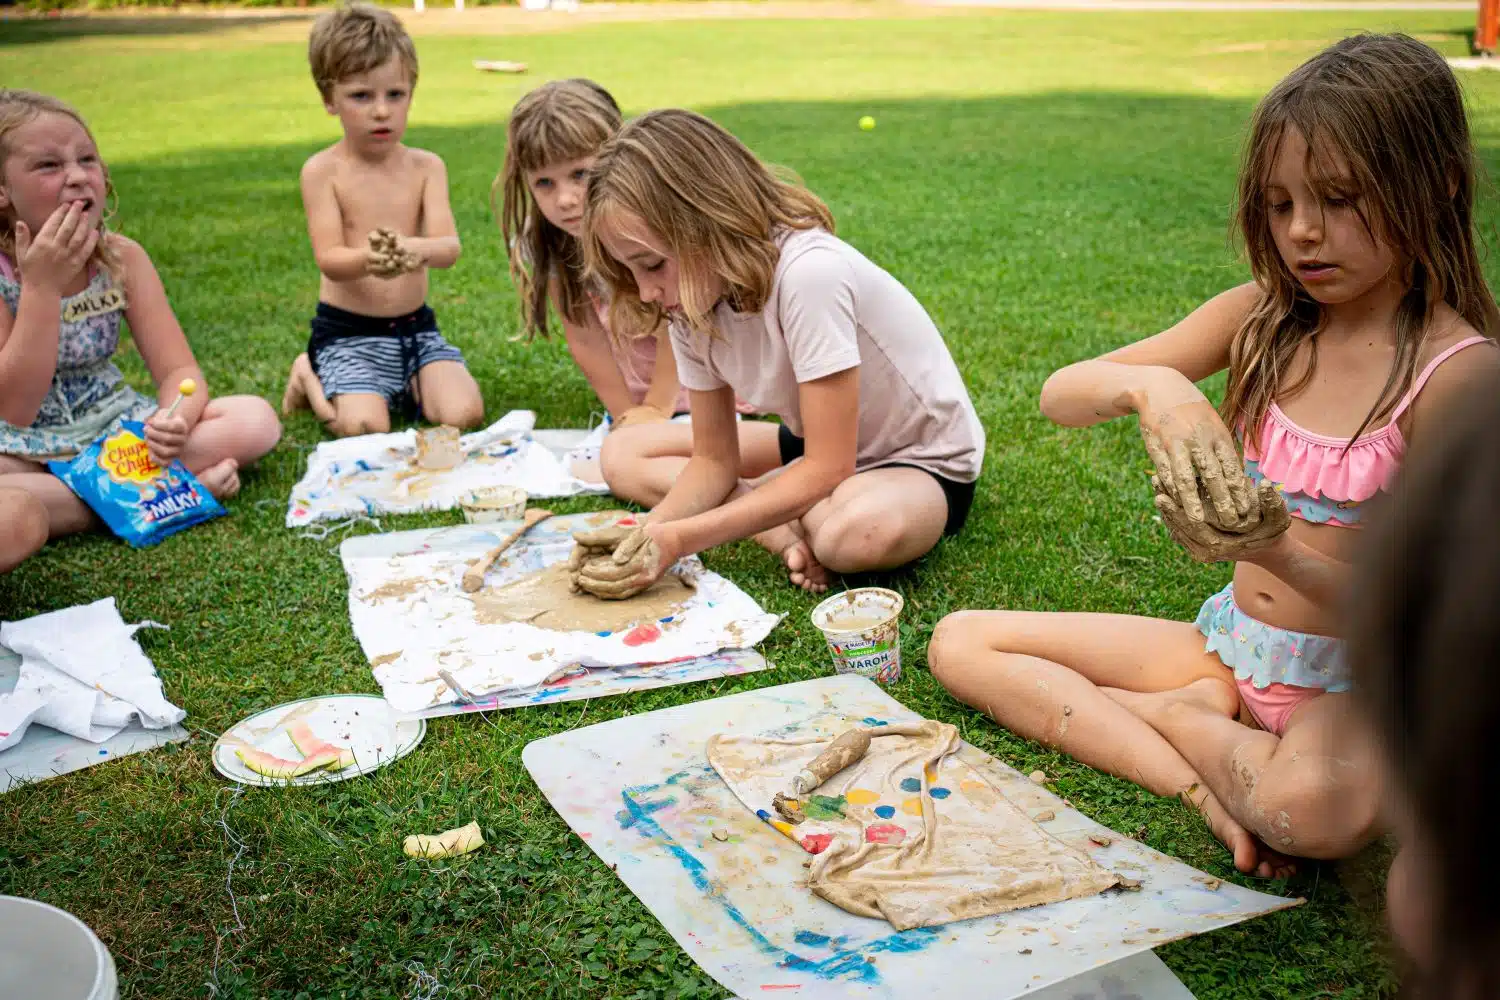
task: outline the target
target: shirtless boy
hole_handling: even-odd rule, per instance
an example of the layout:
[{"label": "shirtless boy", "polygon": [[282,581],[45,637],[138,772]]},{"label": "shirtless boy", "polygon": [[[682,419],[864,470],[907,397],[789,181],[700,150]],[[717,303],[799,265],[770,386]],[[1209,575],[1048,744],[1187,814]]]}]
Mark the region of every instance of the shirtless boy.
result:
[{"label": "shirtless boy", "polygon": [[483,399],[458,350],[444,339],[426,302],[429,268],[450,268],[462,250],[449,202],[445,164],[437,155],[401,144],[419,68],[413,42],[394,15],[370,4],[348,3],[317,18],[308,43],[310,67],[328,113],[339,118],[344,134],[338,143],[311,156],[301,171],[301,186],[311,242],[321,275],[319,298],[308,349],[294,361],[282,405],[285,414],[307,405],[338,437],[390,430],[391,408],[438,423],[469,429],[483,422]]}]

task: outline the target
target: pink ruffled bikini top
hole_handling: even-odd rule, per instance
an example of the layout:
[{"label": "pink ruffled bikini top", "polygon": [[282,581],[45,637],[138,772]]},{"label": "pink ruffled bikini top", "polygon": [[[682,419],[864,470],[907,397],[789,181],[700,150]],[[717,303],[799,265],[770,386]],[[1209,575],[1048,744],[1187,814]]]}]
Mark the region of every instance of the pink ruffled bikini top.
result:
[{"label": "pink ruffled bikini top", "polygon": [[1273,400],[1261,424],[1258,442],[1245,437],[1241,427],[1247,476],[1257,484],[1268,479],[1285,499],[1290,515],[1309,522],[1356,528],[1361,520],[1363,503],[1391,485],[1405,452],[1405,440],[1398,423],[1436,369],[1455,353],[1479,343],[1494,343],[1487,337],[1477,335],[1461,341],[1440,353],[1424,368],[1392,412],[1387,423],[1350,443],[1347,439],[1313,433],[1292,422]]}]

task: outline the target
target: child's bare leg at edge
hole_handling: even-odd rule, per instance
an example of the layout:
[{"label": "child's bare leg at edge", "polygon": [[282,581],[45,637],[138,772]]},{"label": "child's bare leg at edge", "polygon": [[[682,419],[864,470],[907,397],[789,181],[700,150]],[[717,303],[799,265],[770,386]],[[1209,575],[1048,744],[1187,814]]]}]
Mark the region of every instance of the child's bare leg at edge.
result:
[{"label": "child's bare leg at edge", "polygon": [[955,697],[982,711],[1011,731],[1068,753],[1082,763],[1136,783],[1157,795],[1183,797],[1202,813],[1212,832],[1231,852],[1238,870],[1271,878],[1289,873],[1290,863],[1262,845],[1228,811],[1194,767],[1155,729],[1109,696],[1100,685],[1143,691],[1163,691],[1200,681],[1216,700],[1213,707],[1226,720],[1236,714],[1239,700],[1231,672],[1213,655],[1204,652],[1202,635],[1189,623],[1122,615],[994,611],[966,611],[947,616],[935,630],[928,652],[929,670]]},{"label": "child's bare leg at edge", "polygon": [[1281,736],[1242,725],[1215,712],[1208,701],[1212,694],[1201,680],[1180,689],[1152,694],[1110,689],[1107,693],[1155,728],[1196,768],[1212,791],[1244,825],[1271,847],[1308,858],[1335,859],[1350,856],[1366,844],[1377,832],[1379,808],[1378,766],[1374,749],[1355,720],[1347,694],[1321,694],[1295,708]]}]

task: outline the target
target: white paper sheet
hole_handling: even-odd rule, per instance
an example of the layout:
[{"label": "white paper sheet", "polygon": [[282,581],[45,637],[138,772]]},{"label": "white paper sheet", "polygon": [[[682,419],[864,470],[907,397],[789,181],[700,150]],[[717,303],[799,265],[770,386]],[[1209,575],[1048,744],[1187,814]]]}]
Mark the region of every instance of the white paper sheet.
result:
[{"label": "white paper sheet", "polygon": [[574,477],[560,457],[533,437],[535,413],[519,410],[510,412],[488,428],[462,437],[461,444],[471,458],[453,469],[429,471],[413,467],[417,436],[415,430],[358,436],[320,443],[309,458],[307,471],[292,491],[285,526],[296,529],[323,520],[456,509],[462,496],[478,487],[513,486],[526,490],[532,497],[560,497],[607,492],[602,484],[584,482]]},{"label": "white paper sheet", "polygon": [[[401,713],[412,713],[461,700],[438,671],[446,671],[474,698],[501,690],[533,688],[573,666],[610,667],[697,657],[728,649],[750,648],[760,642],[780,620],[725,578],[705,570],[698,559],[683,560],[682,569],[696,578],[696,587],[676,615],[629,630],[605,634],[553,631],[518,622],[487,623],[479,619],[473,600],[459,588],[466,564],[498,543],[519,521],[359,536],[345,541],[339,549],[350,582],[349,607],[353,630],[388,701]],[[612,514],[559,516],[536,526],[497,561],[486,581],[499,586],[567,559],[573,545],[572,531],[587,524],[604,523]]]},{"label": "white paper sheet", "polygon": [[[699,965],[738,997],[759,997],[775,991],[818,1000],[1029,996],[1054,983],[1083,976],[1079,989],[1043,996],[1115,997],[1125,981],[1114,965],[1164,943],[1232,924],[1300,903],[1220,882],[1135,841],[1109,832],[1017,772],[967,744],[959,754],[1019,806],[1056,811],[1048,831],[1085,851],[1100,865],[1142,881],[1141,892],[1110,892],[985,918],[895,933],[883,920],[854,916],[812,895],[805,887],[807,853],[745,809],[705,760],[705,744],[713,733],[795,729],[819,714],[835,710],[874,723],[916,720],[916,716],[867,679],[836,675],[627,717],[532,742],[522,760],[552,805],[639,898]],[[1089,835],[1107,835],[1109,846],[1094,844]]]}]

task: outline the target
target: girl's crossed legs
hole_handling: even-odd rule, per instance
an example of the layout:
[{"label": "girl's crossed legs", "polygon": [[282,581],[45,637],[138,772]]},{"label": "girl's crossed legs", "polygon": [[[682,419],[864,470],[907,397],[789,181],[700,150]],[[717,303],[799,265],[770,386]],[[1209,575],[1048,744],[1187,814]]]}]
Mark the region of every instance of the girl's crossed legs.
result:
[{"label": "girl's crossed legs", "polygon": [[[891,569],[907,564],[931,550],[942,535],[948,516],[947,498],[937,480],[924,471],[908,467],[888,467],[858,473],[844,481],[800,518],[759,533],[754,540],[783,559],[793,584],[814,592],[826,590],[830,573],[852,573]],[[650,509],[662,500],[692,454],[692,428],[687,424],[660,423],[614,430],[606,439],[599,458],[608,484],[615,495]],[[742,480],[731,499],[778,474],[783,468],[779,424],[747,420],[738,422]]]},{"label": "girl's crossed legs", "polygon": [[[270,405],[256,396],[225,396],[211,400],[192,429],[179,459],[216,498],[224,499],[239,490],[239,470],[267,453],[276,445],[281,433],[280,423]],[[92,512],[62,480],[48,472],[44,464],[12,456],[0,455],[0,485],[24,489],[40,501],[47,511],[51,539],[89,529],[96,521]]]},{"label": "girl's crossed legs", "polygon": [[1273,878],[1291,871],[1288,861],[1256,841],[1257,829],[1220,797],[1221,789],[1152,725],[1110,695],[1108,688],[1134,692],[1163,692],[1192,686],[1201,716],[1252,737],[1254,733],[1234,721],[1240,703],[1232,672],[1213,653],[1205,653],[1203,636],[1193,624],[1125,615],[967,610],[946,616],[935,631],[927,654],[931,673],[955,696],[1013,732],[1066,752],[1083,763],[1136,783],[1157,795],[1182,797],[1201,812],[1215,836],[1228,847],[1239,870]]}]

